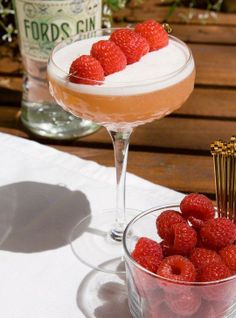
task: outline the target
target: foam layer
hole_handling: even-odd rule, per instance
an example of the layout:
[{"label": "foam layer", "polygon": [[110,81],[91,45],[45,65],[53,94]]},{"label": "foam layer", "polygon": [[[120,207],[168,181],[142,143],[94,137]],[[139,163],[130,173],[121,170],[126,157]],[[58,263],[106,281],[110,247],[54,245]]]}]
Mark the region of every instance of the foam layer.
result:
[{"label": "foam layer", "polygon": [[146,93],[165,88],[181,81],[190,75],[194,69],[194,63],[192,57],[191,59],[187,48],[184,44],[175,41],[174,38],[170,38],[169,45],[162,49],[149,53],[141,58],[139,62],[127,66],[124,70],[110,75],[106,77],[104,83],[101,85],[87,85],[75,84],[68,81],[67,78],[72,61],[82,54],[89,54],[92,44],[102,39],[107,39],[107,37],[97,37],[75,42],[60,49],[53,55],[53,63],[49,62],[48,72],[51,77],[73,90],[91,94],[106,95],[130,95]]}]

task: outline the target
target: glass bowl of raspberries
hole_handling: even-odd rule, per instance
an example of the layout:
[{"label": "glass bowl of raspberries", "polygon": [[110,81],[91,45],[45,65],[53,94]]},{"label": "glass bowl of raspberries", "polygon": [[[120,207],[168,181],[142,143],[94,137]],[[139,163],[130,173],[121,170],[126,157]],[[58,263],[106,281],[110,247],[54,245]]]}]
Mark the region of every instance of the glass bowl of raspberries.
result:
[{"label": "glass bowl of raspberries", "polygon": [[141,213],[128,224],[125,231],[123,240],[126,266],[126,271],[128,290],[129,305],[132,316],[136,318],[211,318],[236,317],[236,225],[230,220],[224,217],[219,217],[213,203],[204,194],[192,193],[184,197],[180,204],[154,208]]}]

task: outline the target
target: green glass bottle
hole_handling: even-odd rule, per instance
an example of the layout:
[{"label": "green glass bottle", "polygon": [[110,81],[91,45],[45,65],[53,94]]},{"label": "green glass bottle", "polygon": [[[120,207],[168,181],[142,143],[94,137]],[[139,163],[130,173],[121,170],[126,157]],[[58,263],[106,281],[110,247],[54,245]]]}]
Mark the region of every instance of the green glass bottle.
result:
[{"label": "green glass bottle", "polygon": [[35,134],[41,136],[60,140],[73,139],[89,134],[95,131],[99,128],[96,124],[90,121],[76,118],[72,115],[65,112],[62,108],[58,106],[49,92],[47,78],[47,62],[50,52],[56,43],[72,35],[82,32],[101,29],[101,22],[102,0],[96,0],[15,0],[14,4],[16,12],[17,23],[19,34],[19,41],[24,69],[23,91],[22,100],[21,119],[26,128]]}]

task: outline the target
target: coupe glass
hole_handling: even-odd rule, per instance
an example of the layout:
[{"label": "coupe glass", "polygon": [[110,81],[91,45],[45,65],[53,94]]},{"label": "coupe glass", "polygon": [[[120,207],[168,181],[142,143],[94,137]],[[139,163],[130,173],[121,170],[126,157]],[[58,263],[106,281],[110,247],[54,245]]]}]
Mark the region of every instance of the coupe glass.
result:
[{"label": "coupe glass", "polygon": [[[71,62],[79,55],[79,48],[83,46],[84,40],[95,39],[108,39],[114,28],[83,33],[67,39],[58,44],[51,53],[48,65],[48,76],[51,93],[59,104],[67,111],[81,118],[90,120],[105,127],[110,135],[113,143],[116,169],[116,207],[103,213],[89,216],[76,225],[71,236],[72,248],[78,258],[91,267],[100,270],[113,273],[122,272],[126,269],[120,265],[123,258],[122,244],[123,232],[128,221],[134,217],[138,211],[128,210],[125,206],[125,180],[130,136],[135,127],[163,117],[177,109],[186,101],[193,89],[195,74],[194,61],[190,50],[183,42],[173,36],[169,36],[170,44],[182,53],[182,62],[176,67],[166,67],[166,71],[161,74],[156,74],[141,80],[126,81],[107,84],[107,79],[95,85],[74,84],[69,81],[69,69]],[[126,67],[122,72],[134,68],[135,64]],[[74,44],[77,49],[71,49]],[[160,66],[162,61],[160,57]]]}]

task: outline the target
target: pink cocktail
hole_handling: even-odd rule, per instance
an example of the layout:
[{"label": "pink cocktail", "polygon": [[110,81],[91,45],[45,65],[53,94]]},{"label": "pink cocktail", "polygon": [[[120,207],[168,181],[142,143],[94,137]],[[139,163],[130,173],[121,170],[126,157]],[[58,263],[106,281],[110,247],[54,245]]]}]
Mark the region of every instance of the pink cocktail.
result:
[{"label": "pink cocktail", "polygon": [[[107,76],[104,81],[94,85],[77,84],[69,81],[69,69],[73,60],[80,55],[89,54],[92,44],[102,39],[108,39],[113,30],[108,28],[99,31],[81,34],[67,40],[56,46],[51,55],[48,66],[48,75],[51,91],[58,104],[74,115],[82,118],[91,120],[106,127],[112,139],[114,145],[117,181],[116,204],[115,213],[107,212],[97,216],[90,216],[75,227],[72,237],[72,246],[80,258],[88,265],[109,272],[116,272],[122,253],[121,242],[126,222],[134,215],[129,213],[125,207],[125,177],[127,161],[129,140],[133,128],[163,117],[177,109],[184,103],[191,93],[194,87],[195,67],[192,55],[188,47],[182,41],[169,35],[169,45],[157,51],[151,52],[142,57],[140,61],[127,66],[124,70]],[[88,230],[88,224],[94,228],[99,229],[101,236]],[[117,259],[117,262],[110,262],[111,259]],[[80,235],[80,231],[88,234]],[[94,244],[87,244],[90,240]]]}]

